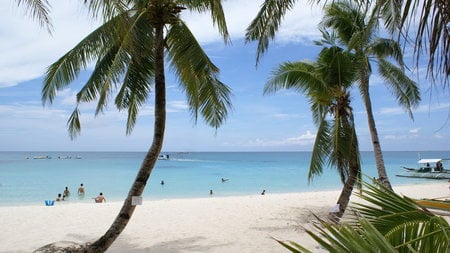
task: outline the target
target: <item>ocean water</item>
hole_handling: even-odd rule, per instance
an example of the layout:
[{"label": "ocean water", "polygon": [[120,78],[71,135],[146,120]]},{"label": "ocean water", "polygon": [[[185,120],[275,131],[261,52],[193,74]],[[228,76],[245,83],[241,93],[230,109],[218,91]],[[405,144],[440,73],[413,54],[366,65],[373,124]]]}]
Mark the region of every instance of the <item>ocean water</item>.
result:
[{"label": "ocean water", "polygon": [[[168,152],[170,160],[158,160],[143,195],[144,200],[176,198],[210,197],[209,192],[213,190],[215,196],[227,196],[259,194],[264,188],[267,194],[274,193],[285,193],[340,189],[342,185],[335,169],[325,167],[322,175],[314,178],[312,182],[308,182],[307,175],[311,152],[210,152],[176,153]],[[0,205],[44,204],[44,200],[55,199],[58,193],[62,193],[66,185],[72,193],[65,203],[74,202],[93,202],[92,198],[102,191],[108,201],[123,201],[135,177],[145,153],[141,152],[0,152]],[[437,182],[433,180],[395,177],[404,170],[400,166],[416,167],[419,156],[423,158],[450,158],[450,151],[424,152],[383,152],[388,175],[392,184],[420,184],[426,182]],[[364,174],[370,177],[377,177],[375,161],[372,152],[362,152],[362,169]],[[77,195],[77,189],[82,182],[87,192],[82,198]],[[37,156],[48,156],[52,159],[32,159]],[[222,182],[220,178],[228,178],[227,182]],[[444,164],[444,168],[449,168],[450,164]],[[159,184],[163,180],[165,185]]]}]

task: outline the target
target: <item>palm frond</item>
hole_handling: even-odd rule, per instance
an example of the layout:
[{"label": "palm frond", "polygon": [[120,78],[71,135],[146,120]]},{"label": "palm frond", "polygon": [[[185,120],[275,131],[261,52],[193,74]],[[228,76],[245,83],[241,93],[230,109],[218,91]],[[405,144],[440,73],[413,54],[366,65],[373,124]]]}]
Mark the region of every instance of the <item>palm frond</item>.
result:
[{"label": "palm frond", "polygon": [[39,22],[40,26],[45,27],[46,27],[47,31],[51,34],[53,29],[51,21],[50,14],[49,16],[51,6],[47,0],[16,0],[18,5],[18,6],[23,5],[24,5],[25,10],[31,17]]},{"label": "palm frond", "polygon": [[196,122],[200,112],[208,124],[216,128],[220,126],[228,115],[228,111],[231,107],[230,96],[231,90],[218,79],[219,70],[211,61],[207,56],[186,25],[181,21],[172,26],[167,34],[167,40],[168,54],[172,69],[176,72],[181,86],[184,90],[188,99],[188,104]]},{"label": "palm frond", "polygon": [[111,21],[99,27],[80,42],[76,46],[50,66],[48,68],[45,75],[43,88],[41,93],[42,101],[44,105],[48,102],[52,104],[57,91],[63,89],[71,83],[79,73],[81,69],[85,69],[89,63],[102,55],[104,48],[116,44],[116,38],[111,31],[113,30],[117,20],[111,20]]},{"label": "palm frond", "polygon": [[359,197],[367,202],[367,204],[359,203],[354,203],[352,207],[355,211],[356,216],[353,222],[357,221],[361,217],[371,223],[389,242],[401,252],[410,252],[411,248],[418,252],[447,252],[449,246],[450,238],[449,240],[450,227],[443,217],[436,216],[407,197],[401,197],[385,187],[379,184],[373,185],[363,182],[365,189],[360,193],[356,193]]},{"label": "palm frond", "polygon": [[287,249],[293,253],[312,253],[314,252],[310,251],[299,244],[293,241],[283,241],[275,239],[277,242]]},{"label": "palm frond", "polygon": [[130,0],[113,1],[107,0],[83,0],[88,9],[92,15],[93,18],[97,18],[100,16],[106,22],[120,14],[125,13],[126,13],[130,6],[132,1]]},{"label": "palm frond", "polygon": [[[344,252],[384,252],[401,253],[419,252],[423,253],[430,252],[442,253],[448,252],[450,243],[450,226],[444,218],[435,215],[419,205],[409,198],[400,196],[380,184],[373,185],[362,181],[363,187],[362,191],[355,193],[364,201],[354,202],[351,206],[353,213],[349,221],[342,224],[331,224],[319,219],[320,223],[315,224],[315,230],[305,230],[319,245],[329,252],[339,253]],[[288,241],[281,244],[293,252],[310,252],[298,243]]]},{"label": "palm frond", "polygon": [[223,10],[222,1],[220,0],[203,0],[199,1],[197,0],[195,1],[183,1],[183,5],[187,7],[187,8],[191,10],[195,10],[201,13],[205,12],[209,10],[211,13],[211,18],[215,26],[216,23],[219,32],[223,38],[225,43],[228,43],[230,40],[227,26],[225,20],[225,15]]},{"label": "palm frond", "polygon": [[247,27],[245,37],[247,42],[258,40],[257,53],[256,62],[258,63],[261,56],[265,53],[268,48],[269,44],[269,40],[273,39],[281,23],[281,22],[287,11],[291,10],[294,6],[296,0],[279,0],[275,1],[271,0],[265,0],[261,7],[261,8],[256,17],[252,20],[251,24]]},{"label": "palm frond", "polygon": [[379,59],[379,72],[382,77],[386,80],[386,84],[388,84],[388,87],[396,98],[400,106],[401,106],[408,112],[410,117],[413,118],[411,109],[417,106],[421,100],[420,95],[419,89],[416,83],[407,77],[403,71],[399,68],[391,63],[383,59]]},{"label": "palm frond", "polygon": [[371,44],[369,49],[371,54],[376,55],[379,59],[383,59],[387,57],[391,57],[403,68],[405,65],[403,61],[403,55],[402,50],[399,44],[395,41],[391,39],[380,38],[376,38]]},{"label": "palm frond", "polygon": [[79,118],[80,112],[77,106],[69,118],[67,123],[68,127],[69,135],[72,140],[76,138],[79,134],[81,130],[80,117]]},{"label": "palm frond", "polygon": [[320,124],[317,131],[315,140],[311,155],[311,159],[308,174],[308,182],[311,182],[315,176],[320,176],[323,172],[323,168],[329,155],[331,150],[330,139],[330,130],[331,132],[330,126],[325,118],[327,113],[323,113],[321,121],[320,119]]},{"label": "palm frond", "polygon": [[322,80],[315,73],[315,65],[311,62],[304,61],[302,62],[287,62],[280,65],[274,70],[271,72],[269,80],[266,83],[264,89],[264,95],[273,94],[282,89],[292,89],[298,92],[303,93],[309,91],[313,86],[315,90],[323,88]]},{"label": "palm frond", "polygon": [[153,69],[154,65],[152,59],[149,57],[144,57],[140,58],[136,55],[131,60],[124,78],[122,86],[116,97],[115,102],[116,105],[119,110],[127,109],[128,113],[126,129],[126,134],[131,134],[135,124],[139,110],[145,103],[152,89],[154,73]]}]

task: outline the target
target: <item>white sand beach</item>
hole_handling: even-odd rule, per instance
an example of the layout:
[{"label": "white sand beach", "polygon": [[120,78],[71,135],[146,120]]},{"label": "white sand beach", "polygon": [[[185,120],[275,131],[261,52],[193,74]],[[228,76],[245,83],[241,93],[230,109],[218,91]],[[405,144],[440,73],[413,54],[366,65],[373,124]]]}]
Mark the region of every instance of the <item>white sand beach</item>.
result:
[{"label": "white sand beach", "polygon": [[[271,238],[297,241],[311,250],[321,252],[314,241],[303,231],[301,227],[310,227],[313,220],[312,212],[323,216],[335,203],[340,191],[330,191],[286,194],[271,194],[269,190],[265,195],[230,197],[216,197],[193,199],[179,199],[144,201],[137,209],[126,229],[108,251],[112,253],[135,252],[181,253],[204,252],[268,252],[289,252]],[[85,242],[95,240],[105,232],[112,222],[121,206],[120,202],[98,204],[74,203],[57,203],[53,206],[0,206],[0,253],[30,252],[49,243],[64,241]],[[429,184],[423,184],[395,187],[397,193],[416,198],[432,198],[448,196],[450,192],[447,182]]]}]

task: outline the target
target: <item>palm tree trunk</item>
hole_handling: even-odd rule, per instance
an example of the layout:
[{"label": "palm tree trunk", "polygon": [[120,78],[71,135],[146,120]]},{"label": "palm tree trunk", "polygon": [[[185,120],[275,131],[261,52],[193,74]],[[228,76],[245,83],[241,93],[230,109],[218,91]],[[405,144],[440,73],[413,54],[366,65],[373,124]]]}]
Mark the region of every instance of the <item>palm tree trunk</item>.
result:
[{"label": "palm tree trunk", "polygon": [[373,115],[371,101],[369,94],[369,85],[368,78],[362,78],[363,82],[361,85],[361,92],[364,102],[366,110],[369,128],[372,140],[373,148],[378,174],[378,181],[383,185],[392,191],[392,187],[389,180],[386,172],[385,165],[382,152],[376,127],[375,122]]},{"label": "palm tree trunk", "polygon": [[90,253],[94,253],[105,252],[125,228],[129,221],[136,207],[131,204],[132,196],[141,196],[156,162],[159,154],[162,148],[165,130],[166,112],[165,108],[166,104],[165,78],[164,71],[164,50],[163,27],[156,28],[156,43],[157,43],[155,51],[156,56],[155,63],[155,117],[153,142],[142,163],[140,169],[124,203],[119,213],[111,226],[103,236],[93,243],[87,246],[83,252]]},{"label": "palm tree trunk", "polygon": [[355,166],[351,166],[350,170],[349,171],[349,175],[344,185],[340,195],[338,199],[337,204],[339,205],[339,209],[335,212],[330,212],[328,216],[329,219],[334,222],[338,222],[340,218],[342,218],[349,203],[353,190],[355,184],[359,173],[359,169]]}]

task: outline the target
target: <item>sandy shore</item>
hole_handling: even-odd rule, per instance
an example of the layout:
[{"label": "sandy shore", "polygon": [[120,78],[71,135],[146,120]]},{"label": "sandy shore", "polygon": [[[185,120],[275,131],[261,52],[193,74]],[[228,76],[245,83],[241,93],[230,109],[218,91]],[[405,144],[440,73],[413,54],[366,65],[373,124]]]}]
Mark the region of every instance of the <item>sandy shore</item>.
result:
[{"label": "sandy shore", "polygon": [[[199,252],[288,252],[272,239],[272,237],[299,242],[311,250],[319,252],[314,241],[302,231],[302,227],[309,227],[314,219],[311,213],[323,215],[333,206],[340,192],[336,191],[283,194],[273,194],[233,197],[215,197],[196,199],[183,199],[146,201],[136,209],[134,216],[123,233],[107,252],[131,252],[186,253]],[[52,242],[63,241],[85,242],[94,240],[103,234],[109,226],[123,203],[116,202],[99,204],[71,203],[58,203],[53,207],[39,206],[22,206],[0,207],[0,253],[31,252],[35,249]],[[450,192],[447,181],[442,183],[415,185],[396,187],[395,192],[415,198],[428,198],[448,196]]]}]

